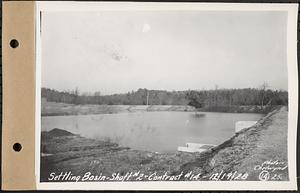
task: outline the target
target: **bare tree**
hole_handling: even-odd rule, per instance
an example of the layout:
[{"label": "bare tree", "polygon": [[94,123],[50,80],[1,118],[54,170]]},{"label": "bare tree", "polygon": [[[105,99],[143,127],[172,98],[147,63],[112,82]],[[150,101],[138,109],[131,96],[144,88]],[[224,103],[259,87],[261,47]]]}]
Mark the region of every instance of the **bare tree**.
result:
[{"label": "bare tree", "polygon": [[215,101],[215,106],[218,106],[218,99],[219,95],[218,94],[218,89],[219,87],[216,83],[215,88],[215,97],[214,95],[215,100],[214,103]]},{"label": "bare tree", "polygon": [[79,104],[80,100],[79,102],[79,95],[80,95],[78,87],[77,86],[73,92],[74,97],[73,100],[74,105],[75,104]]},{"label": "bare tree", "polygon": [[260,99],[261,103],[260,101],[261,107],[262,110],[264,106],[265,95],[266,97],[266,91],[269,86],[267,82],[264,82],[260,87],[260,97],[261,95]]}]

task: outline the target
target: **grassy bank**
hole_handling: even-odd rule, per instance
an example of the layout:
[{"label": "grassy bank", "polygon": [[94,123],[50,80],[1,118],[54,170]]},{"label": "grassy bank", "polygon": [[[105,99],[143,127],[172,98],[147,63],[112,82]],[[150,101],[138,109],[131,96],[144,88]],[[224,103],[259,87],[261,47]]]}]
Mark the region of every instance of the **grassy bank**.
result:
[{"label": "grassy bank", "polygon": [[[70,172],[74,175],[83,176],[85,173],[90,172],[95,175],[103,175],[110,176],[114,173],[118,173],[124,175],[129,172],[135,172],[141,174],[150,175],[154,173],[157,175],[163,175],[166,171],[170,175],[177,175],[180,180],[191,180],[188,175],[191,173],[196,176],[193,180],[211,180],[211,177],[221,173],[237,172],[243,174],[247,173],[247,180],[258,180],[261,171],[253,169],[267,160],[279,160],[283,166],[287,159],[287,107],[282,107],[274,110],[263,118],[254,126],[243,130],[222,144],[212,149],[202,153],[185,153],[179,152],[175,153],[163,154],[153,152],[133,150],[126,147],[121,147],[114,143],[85,138],[65,131],[57,129],[47,132],[42,132],[42,142],[41,146],[42,152],[48,155],[41,157],[41,181],[47,181],[51,173]],[[280,176],[280,180],[287,180],[287,168],[282,168],[282,170],[270,171],[270,175],[276,175]],[[276,180],[275,178],[268,180]],[[133,178],[130,180],[137,180]],[[146,178],[141,180],[148,180]]]}]

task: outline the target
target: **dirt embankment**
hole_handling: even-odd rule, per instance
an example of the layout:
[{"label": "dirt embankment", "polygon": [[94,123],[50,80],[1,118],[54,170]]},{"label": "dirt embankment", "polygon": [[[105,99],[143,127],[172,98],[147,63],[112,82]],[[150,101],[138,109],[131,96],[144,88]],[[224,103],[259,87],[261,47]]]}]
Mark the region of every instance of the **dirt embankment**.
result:
[{"label": "dirt embankment", "polygon": [[197,110],[194,107],[186,105],[78,105],[61,103],[49,102],[44,102],[42,105],[42,116],[47,116],[70,115],[76,115],[99,114],[108,114],[128,112],[133,112],[154,111],[180,111],[193,112]]},{"label": "dirt embankment", "polygon": [[173,173],[179,170],[181,165],[195,160],[195,155],[187,153],[163,154],[152,152],[133,150],[126,147],[121,147],[114,143],[107,141],[102,141],[84,138],[75,134],[62,136],[55,133],[62,133],[60,129],[55,129],[55,131],[43,132],[42,135],[42,144],[41,149],[43,154],[46,155],[41,157],[41,181],[47,181],[51,173],[59,174],[61,172],[72,172],[72,175],[76,175],[83,176],[85,173],[90,172],[95,175],[103,175],[110,176],[114,173],[119,173],[120,175],[124,175],[128,172],[138,172],[146,174],[149,173],[157,172],[162,174],[167,171]]},{"label": "dirt embankment", "polygon": [[247,105],[243,106],[239,105],[225,106],[217,106],[205,107],[197,109],[195,107],[187,105],[94,105],[96,104],[79,105],[51,102],[43,102],[42,105],[41,112],[42,116],[48,116],[71,115],[77,115],[100,114],[107,114],[122,113],[126,112],[128,113],[132,112],[161,111],[165,111],[194,112],[198,111],[203,112],[218,112],[239,113],[265,113],[271,111],[278,106],[263,106],[263,107],[255,105]]},{"label": "dirt embankment", "polygon": [[166,172],[171,175],[179,175],[182,173],[179,180],[191,180],[183,176],[191,171],[195,174],[199,174],[196,180],[212,180],[212,176],[219,180],[227,180],[219,177],[235,172],[243,174],[248,174],[246,180],[258,180],[261,172],[260,165],[271,167],[278,166],[279,170],[268,170],[268,180],[288,180],[287,167],[284,167],[287,161],[287,107],[282,107],[273,111],[260,120],[255,126],[243,130],[222,144],[212,149],[202,153],[184,153],[180,152],[167,154],[163,154],[152,152],[133,150],[126,147],[121,147],[114,143],[85,138],[62,130],[57,129],[47,132],[42,132],[42,140],[41,149],[45,156],[41,157],[41,181],[48,181],[50,173],[72,172],[72,175],[84,175],[87,171],[95,175],[104,175],[111,176],[113,172],[124,176],[127,172],[138,172],[149,175],[150,174],[162,175]]}]

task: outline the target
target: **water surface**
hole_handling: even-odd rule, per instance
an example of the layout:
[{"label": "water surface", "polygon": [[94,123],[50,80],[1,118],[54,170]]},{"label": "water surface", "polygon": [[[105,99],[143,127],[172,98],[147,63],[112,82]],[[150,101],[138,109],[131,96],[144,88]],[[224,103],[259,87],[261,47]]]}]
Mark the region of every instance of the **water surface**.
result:
[{"label": "water surface", "polygon": [[108,140],[115,142],[122,146],[132,147],[132,149],[145,150],[160,152],[172,152],[176,151],[178,146],[184,146],[186,142],[215,144],[217,145],[225,141],[234,134],[235,126],[235,122],[240,121],[258,121],[262,116],[261,114],[243,113],[201,113],[205,116],[195,116],[195,112],[137,112],[135,113],[103,114],[91,115],[56,116],[42,117],[42,131],[48,131],[54,128],[60,128],[85,137]]}]

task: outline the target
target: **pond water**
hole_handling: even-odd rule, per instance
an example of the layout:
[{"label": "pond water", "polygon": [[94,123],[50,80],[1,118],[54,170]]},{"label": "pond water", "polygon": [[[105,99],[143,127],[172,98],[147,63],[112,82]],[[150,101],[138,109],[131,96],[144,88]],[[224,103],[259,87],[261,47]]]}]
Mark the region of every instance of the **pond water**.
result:
[{"label": "pond water", "polygon": [[91,115],[54,116],[42,117],[42,131],[48,131],[54,128],[60,128],[85,137],[112,141],[117,143],[122,146],[131,147],[132,149],[145,150],[160,152],[175,152],[178,146],[184,146],[186,142],[199,143],[205,143],[218,145],[234,135],[235,129],[235,122],[240,121],[258,121],[263,115],[259,114],[241,113],[200,113],[204,116],[198,116],[193,112],[137,112],[135,113],[103,114]]}]

